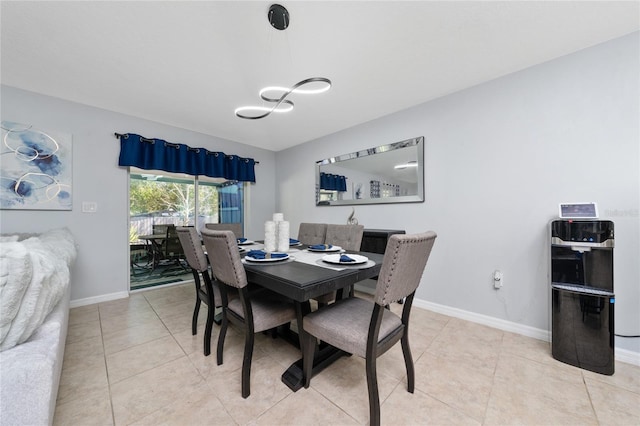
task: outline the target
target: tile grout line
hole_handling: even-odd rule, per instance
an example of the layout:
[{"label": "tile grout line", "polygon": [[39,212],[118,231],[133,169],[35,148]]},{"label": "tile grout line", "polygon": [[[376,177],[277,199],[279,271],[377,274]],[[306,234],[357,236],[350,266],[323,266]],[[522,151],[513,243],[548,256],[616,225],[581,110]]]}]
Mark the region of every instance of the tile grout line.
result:
[{"label": "tile grout line", "polygon": [[592,413],[598,425],[602,424],[601,423],[594,405],[589,387],[586,382],[586,378],[584,374],[585,373],[581,371],[581,379],[588,397]]},{"label": "tile grout line", "polygon": [[495,391],[496,383],[496,375],[499,363],[503,356],[505,350],[503,346],[504,344],[505,334],[506,333],[502,332],[500,342],[500,349],[497,355],[498,355],[494,367],[491,382],[491,388],[486,403],[482,421],[480,423],[484,425],[487,419],[488,409],[493,395]]},{"label": "tile grout line", "polygon": [[100,332],[103,354],[104,365],[107,381],[109,400],[111,412],[111,421],[112,425],[116,426],[115,415],[112,393],[111,385],[111,381],[109,377],[109,371],[106,356],[107,358],[106,350],[104,342],[104,337],[102,321],[102,314],[100,308],[100,304],[98,304],[98,318],[100,326]]}]

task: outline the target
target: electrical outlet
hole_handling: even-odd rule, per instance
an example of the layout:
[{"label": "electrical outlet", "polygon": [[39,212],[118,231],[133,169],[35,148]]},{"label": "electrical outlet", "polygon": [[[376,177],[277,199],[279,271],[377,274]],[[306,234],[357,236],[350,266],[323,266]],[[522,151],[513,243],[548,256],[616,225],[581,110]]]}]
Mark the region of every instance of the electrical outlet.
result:
[{"label": "electrical outlet", "polygon": [[493,279],[494,283],[493,284],[495,289],[500,289],[503,285],[503,274],[500,270],[495,270],[493,275]]}]

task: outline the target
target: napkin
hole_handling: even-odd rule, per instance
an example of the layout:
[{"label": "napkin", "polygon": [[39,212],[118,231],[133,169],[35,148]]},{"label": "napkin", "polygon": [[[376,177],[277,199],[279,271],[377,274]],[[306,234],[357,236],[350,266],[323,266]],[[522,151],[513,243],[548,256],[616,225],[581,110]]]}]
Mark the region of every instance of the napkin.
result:
[{"label": "napkin", "polygon": [[284,253],[272,253],[266,252],[262,250],[251,250],[245,255],[256,259],[262,259],[279,258],[283,258],[288,256],[288,254]]},{"label": "napkin", "polygon": [[355,262],[355,259],[353,259],[348,256],[343,254],[343,255],[340,256],[340,262]]},{"label": "napkin", "polygon": [[237,238],[237,243],[242,243],[246,241],[248,240],[245,238]]},{"label": "napkin", "polygon": [[318,244],[316,245],[312,245],[308,248],[310,248],[314,250],[324,250],[331,249],[333,246],[329,244]]},{"label": "napkin", "polygon": [[289,240],[289,244],[291,245],[295,245],[300,244],[300,241],[296,239],[290,238]]}]

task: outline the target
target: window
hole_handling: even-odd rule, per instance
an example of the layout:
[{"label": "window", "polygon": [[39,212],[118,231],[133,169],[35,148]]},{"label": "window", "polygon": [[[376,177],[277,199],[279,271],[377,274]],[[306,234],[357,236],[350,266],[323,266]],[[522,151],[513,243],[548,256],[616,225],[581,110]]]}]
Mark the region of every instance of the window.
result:
[{"label": "window", "polygon": [[[244,182],[229,181],[219,178],[200,177],[154,170],[144,170],[130,167],[129,182],[130,213],[129,234],[131,265],[131,289],[147,287],[176,281],[175,277],[170,281],[172,274],[159,267],[158,257],[152,254],[160,251],[158,246],[153,251],[150,240],[138,237],[154,235],[161,225],[194,226],[200,231],[206,223],[244,223]],[[185,270],[176,270],[174,275],[184,275]],[[152,276],[162,275],[161,279]]]},{"label": "window", "polygon": [[[173,224],[177,226],[196,226],[199,231],[206,223],[244,223],[244,184],[240,182],[233,182],[207,177],[197,177],[160,171],[151,171],[132,168],[130,170],[130,224],[132,237],[152,234],[153,225],[162,224]],[[136,242],[138,238],[130,238],[130,242]]]}]

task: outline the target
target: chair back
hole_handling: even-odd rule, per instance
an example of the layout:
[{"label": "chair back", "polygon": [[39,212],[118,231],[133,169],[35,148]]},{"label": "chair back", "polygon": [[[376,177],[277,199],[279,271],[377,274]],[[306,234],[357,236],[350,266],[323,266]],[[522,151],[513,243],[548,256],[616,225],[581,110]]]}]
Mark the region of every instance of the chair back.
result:
[{"label": "chair back", "polygon": [[205,226],[206,229],[215,230],[225,230],[232,231],[236,238],[240,238],[244,237],[241,223],[206,223]]},{"label": "chair back", "polygon": [[187,262],[191,268],[199,272],[207,271],[208,267],[207,259],[203,249],[200,237],[194,227],[177,227],[176,230],[186,258]]},{"label": "chair back", "polygon": [[320,244],[324,244],[326,235],[327,224],[323,223],[300,223],[299,228],[298,235],[298,239],[302,244],[311,245]]},{"label": "chair back", "polygon": [[247,278],[238,249],[236,237],[232,231],[216,231],[204,228],[202,231],[202,236],[209,259],[214,277],[219,281],[227,285],[238,288],[243,288],[247,286]]},{"label": "chair back", "polygon": [[166,235],[169,227],[174,226],[173,224],[153,224],[152,227],[152,233],[155,235]]},{"label": "chair back", "polygon": [[183,249],[179,238],[177,232],[175,225],[169,225],[167,229],[167,235],[164,247],[165,257],[171,259],[184,258],[185,253]]},{"label": "chair back", "polygon": [[437,235],[432,230],[422,233],[409,235],[395,234],[389,238],[377,284],[374,299],[375,303],[383,306],[406,297],[414,292],[420,283],[425,267]]},{"label": "chair back", "polygon": [[360,251],[364,229],[364,225],[346,225],[328,224],[324,243],[339,246],[346,250],[355,251]]}]

